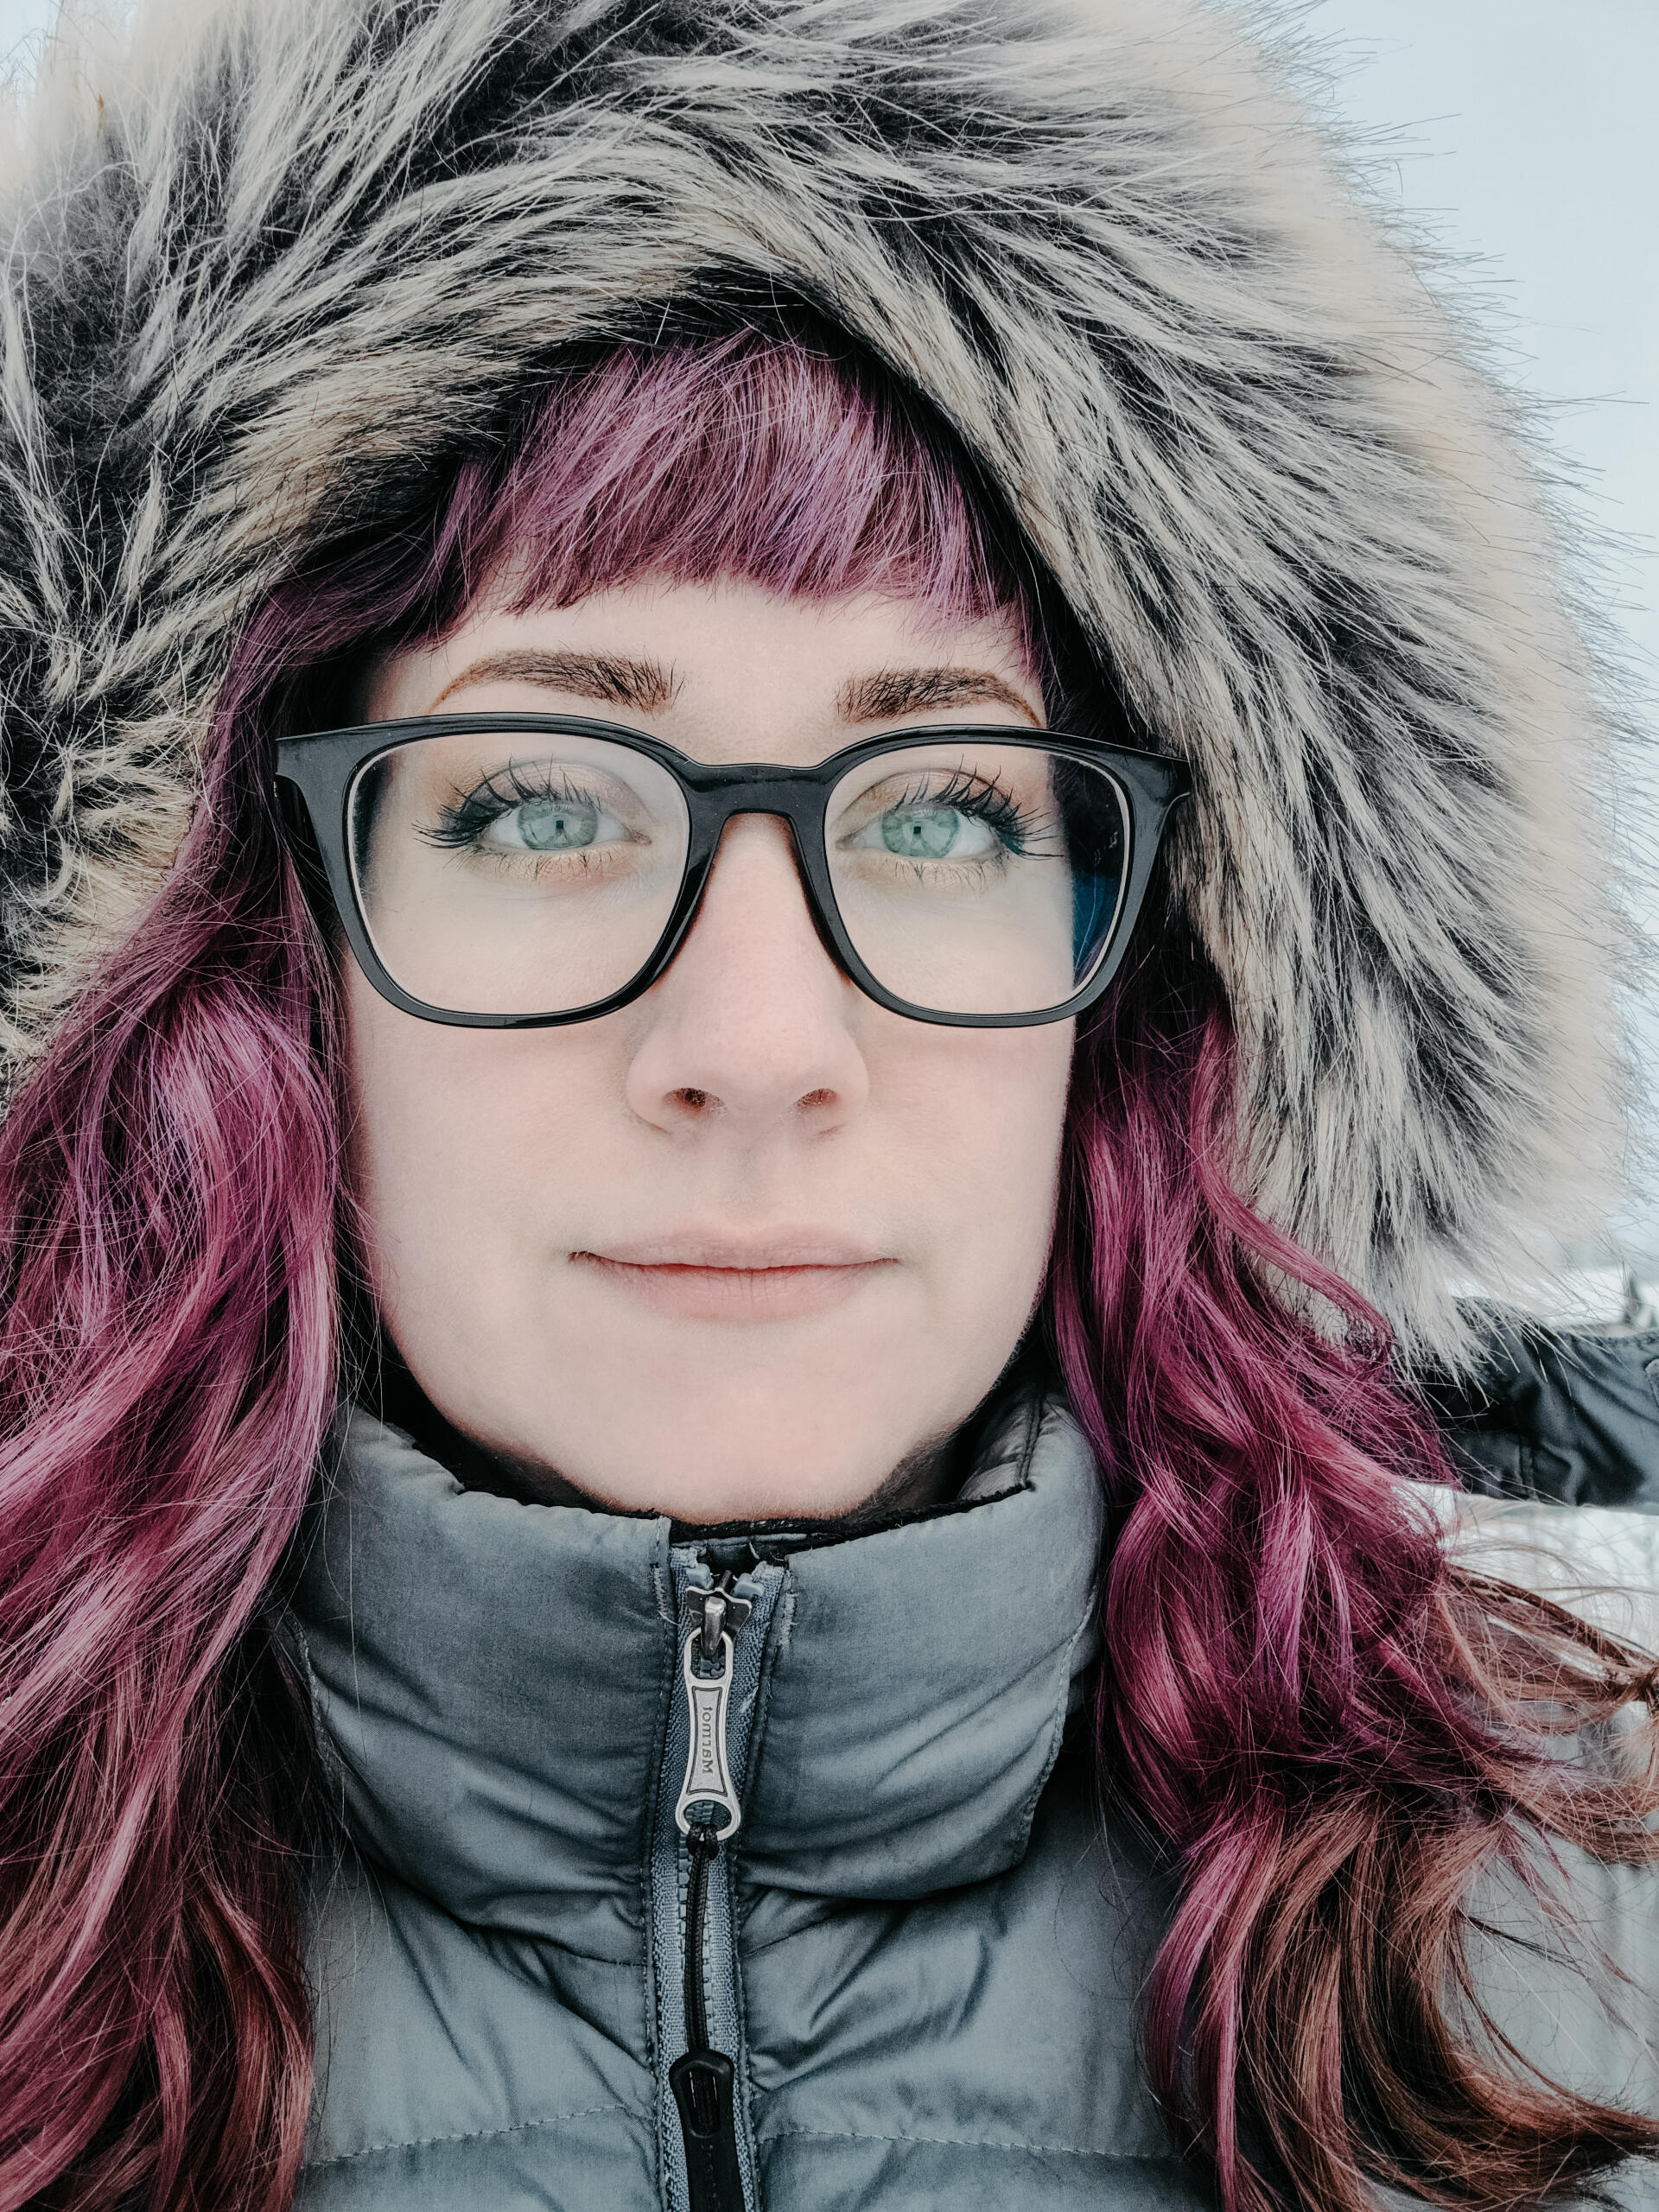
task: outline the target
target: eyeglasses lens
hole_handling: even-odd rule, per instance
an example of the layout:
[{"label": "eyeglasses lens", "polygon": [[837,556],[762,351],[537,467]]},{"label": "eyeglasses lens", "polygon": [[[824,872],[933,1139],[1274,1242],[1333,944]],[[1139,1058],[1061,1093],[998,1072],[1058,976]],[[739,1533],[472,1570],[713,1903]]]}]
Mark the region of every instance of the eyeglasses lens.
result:
[{"label": "eyeglasses lens", "polygon": [[[623,990],[648,963],[669,925],[685,877],[690,833],[686,802],[673,775],[645,754],[598,737],[458,732],[392,747],[357,775],[348,806],[351,864],[364,923],[385,970],[414,999],[446,1011],[518,1016],[576,1012]],[[1030,1014],[1065,1003],[1100,967],[1121,906],[1128,841],[1124,798],[1108,772],[1039,747],[958,736],[893,750],[849,772],[830,792],[823,830],[834,897],[850,944],[874,977],[897,998],[940,1014]]]},{"label": "eyeglasses lens", "polygon": [[1128,838],[1119,785],[1104,772],[1044,749],[990,738],[901,749],[861,764],[835,788],[826,818],[826,845],[836,903],[854,950],[893,995],[939,1014],[1027,1014],[1065,1003],[1096,972],[1111,938],[1123,887]]},{"label": "eyeglasses lens", "polygon": [[648,961],[669,922],[683,878],[690,836],[686,804],[675,779],[646,755],[603,740],[550,733],[543,737],[461,732],[410,742],[377,758],[355,779],[349,810],[352,863],[364,923],[387,973],[415,999],[447,1011],[512,1015],[567,1012],[599,1002],[626,986]]}]

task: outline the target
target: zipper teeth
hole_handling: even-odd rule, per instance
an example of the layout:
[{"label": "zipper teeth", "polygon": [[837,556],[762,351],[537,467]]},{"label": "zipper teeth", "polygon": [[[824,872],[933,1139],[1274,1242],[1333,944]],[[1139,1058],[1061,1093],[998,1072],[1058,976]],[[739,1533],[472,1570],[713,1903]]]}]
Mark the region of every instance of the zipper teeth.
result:
[{"label": "zipper teeth", "polygon": [[720,1848],[718,1838],[702,1823],[693,1823],[688,1836],[690,1860],[686,1906],[686,1942],[684,1993],[688,2050],[697,2053],[709,2049],[704,1961],[704,1940],[709,1874]]}]

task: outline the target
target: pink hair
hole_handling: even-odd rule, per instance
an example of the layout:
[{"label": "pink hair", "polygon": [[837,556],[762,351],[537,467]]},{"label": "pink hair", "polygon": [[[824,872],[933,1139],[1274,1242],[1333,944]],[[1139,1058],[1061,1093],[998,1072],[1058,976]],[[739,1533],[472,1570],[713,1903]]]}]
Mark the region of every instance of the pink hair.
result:
[{"label": "pink hair", "polygon": [[[902,595],[944,620],[1010,615],[1041,648],[1035,588],[950,441],[877,374],[808,344],[745,336],[649,353],[624,349],[563,373],[495,453],[463,458],[426,512],[376,521],[265,606],[239,643],[219,707],[207,791],[165,892],[102,971],[0,1126],[6,1281],[0,1347],[0,2212],[40,2198],[71,2212],[130,2205],[280,2212],[294,2193],[310,2055],[293,1865],[306,1840],[305,1721],[274,1624],[282,1573],[342,1374],[340,1286],[354,1275],[349,1208],[338,1183],[333,971],[273,819],[267,748],[275,729],[338,711],[346,683],[389,642],[442,633],[481,588],[560,602],[645,575],[748,577],[779,592]],[[1294,2202],[1358,2212],[1361,2169],[1495,2207],[1649,2144],[1656,2131],[1589,2101],[1493,2075],[1446,2024],[1467,1878],[1533,1820],[1616,1857],[1649,1858],[1650,1785],[1584,1778],[1548,1756],[1530,1698],[1598,1715],[1652,1687],[1625,1651],[1537,1604],[1449,1570],[1397,1478],[1446,1473],[1433,1427],[1389,1381],[1385,1328],[1339,1281],[1272,1234],[1233,1194],[1224,1168],[1231,1045],[1215,982],[1173,917],[1079,1044],[1049,1322],[1069,1392],[1099,1456],[1115,1524],[1103,1572],[1102,1770],[1176,1858],[1182,1894],[1147,1995],[1151,2075],[1181,2146],[1212,2163],[1229,2212]],[[1311,1285],[1349,1325],[1338,1341],[1291,1316],[1266,1287],[1268,1268]],[[1240,2149],[1241,2120],[1267,2147],[1268,2169]]]},{"label": "pink hair", "polygon": [[[1229,1182],[1233,1045],[1219,988],[1192,950],[1166,944],[1120,986],[1078,1048],[1049,1310],[1061,1372],[1115,1509],[1099,1595],[1105,1653],[1096,1702],[1102,1776],[1170,1856],[1179,1898],[1142,1999],[1150,2079],[1181,2146],[1215,2166],[1225,2212],[1300,2203],[1351,2212],[1371,2204],[1363,2173],[1446,2204],[1510,2207],[1653,2145],[1659,2129],[1626,2113],[1482,2060],[1452,2024],[1452,1992],[1503,2051],[1465,1957],[1465,1909],[1476,1875],[1501,1861],[1570,1939],[1573,1912],[1547,1883],[1540,1829],[1611,1860],[1653,1861],[1654,1759],[1622,1775],[1562,1758],[1561,1735],[1605,1722],[1627,1701],[1655,1710],[1659,1669],[1543,1600],[1451,1566],[1414,1481],[1453,1479],[1433,1421],[1391,1378],[1388,1325],[1347,1284],[1255,1215]],[[1314,1294],[1342,1325],[1336,1336],[1289,1313],[1267,1286],[1272,1273]],[[1268,2160],[1243,2147],[1247,2122]]]},{"label": "pink hair", "polygon": [[311,1041],[327,976],[245,750],[226,749],[168,889],[21,1092],[0,1133],[5,1281],[0,1365],[0,2206],[279,2205],[291,2195],[306,2108],[309,2036],[291,1888],[289,1798],[305,1764],[297,1707],[260,1611],[303,1501],[334,1393],[335,1115]]}]

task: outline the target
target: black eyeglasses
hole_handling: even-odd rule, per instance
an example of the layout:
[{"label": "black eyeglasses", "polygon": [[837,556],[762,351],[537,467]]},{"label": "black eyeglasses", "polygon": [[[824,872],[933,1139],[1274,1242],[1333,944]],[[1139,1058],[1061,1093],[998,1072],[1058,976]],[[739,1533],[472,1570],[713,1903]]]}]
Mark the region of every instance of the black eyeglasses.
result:
[{"label": "black eyeglasses", "polygon": [[1182,763],[1050,732],[966,725],[908,729],[861,741],[814,766],[697,762],[652,736],[588,718],[498,713],[391,721],[281,741],[276,775],[302,803],[346,937],[371,984],[403,1011],[431,1021],[480,1027],[540,1027],[595,1018],[630,1002],[664,973],[692,925],[727,823],[738,813],[776,815],[788,824],[809,906],[828,952],[857,986],[884,1007],[922,1021],[970,1027],[1027,1027],[1079,1014],[1101,995],[1122,958],[1170,810],[1189,787]]}]

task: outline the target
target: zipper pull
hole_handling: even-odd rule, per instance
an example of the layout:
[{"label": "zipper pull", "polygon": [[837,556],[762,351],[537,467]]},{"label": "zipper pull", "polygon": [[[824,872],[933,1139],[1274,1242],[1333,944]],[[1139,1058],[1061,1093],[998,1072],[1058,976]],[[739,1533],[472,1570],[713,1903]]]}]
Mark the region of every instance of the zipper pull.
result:
[{"label": "zipper pull", "polygon": [[745,2200],[737,2148],[734,2107],[734,2067],[729,2056],[706,2049],[685,2054],[671,2068],[670,2079],[680,2119],[685,2151],[690,2212],[745,2212]]},{"label": "zipper pull", "polygon": [[[674,1815],[680,1834],[690,1836],[692,1807],[716,1808],[727,1813],[727,1823],[718,1830],[718,1840],[725,1843],[737,1832],[742,1812],[730,1778],[727,1747],[728,1712],[734,1671],[734,1640],[723,1625],[727,1599],[717,1591],[704,1597],[702,1623],[687,1636],[683,1648],[682,1673],[687,1699],[690,1728],[687,1764]],[[721,1669],[716,1675],[701,1675],[695,1670],[699,1656],[709,1652]],[[713,1827],[707,1808],[697,1825]]]}]

